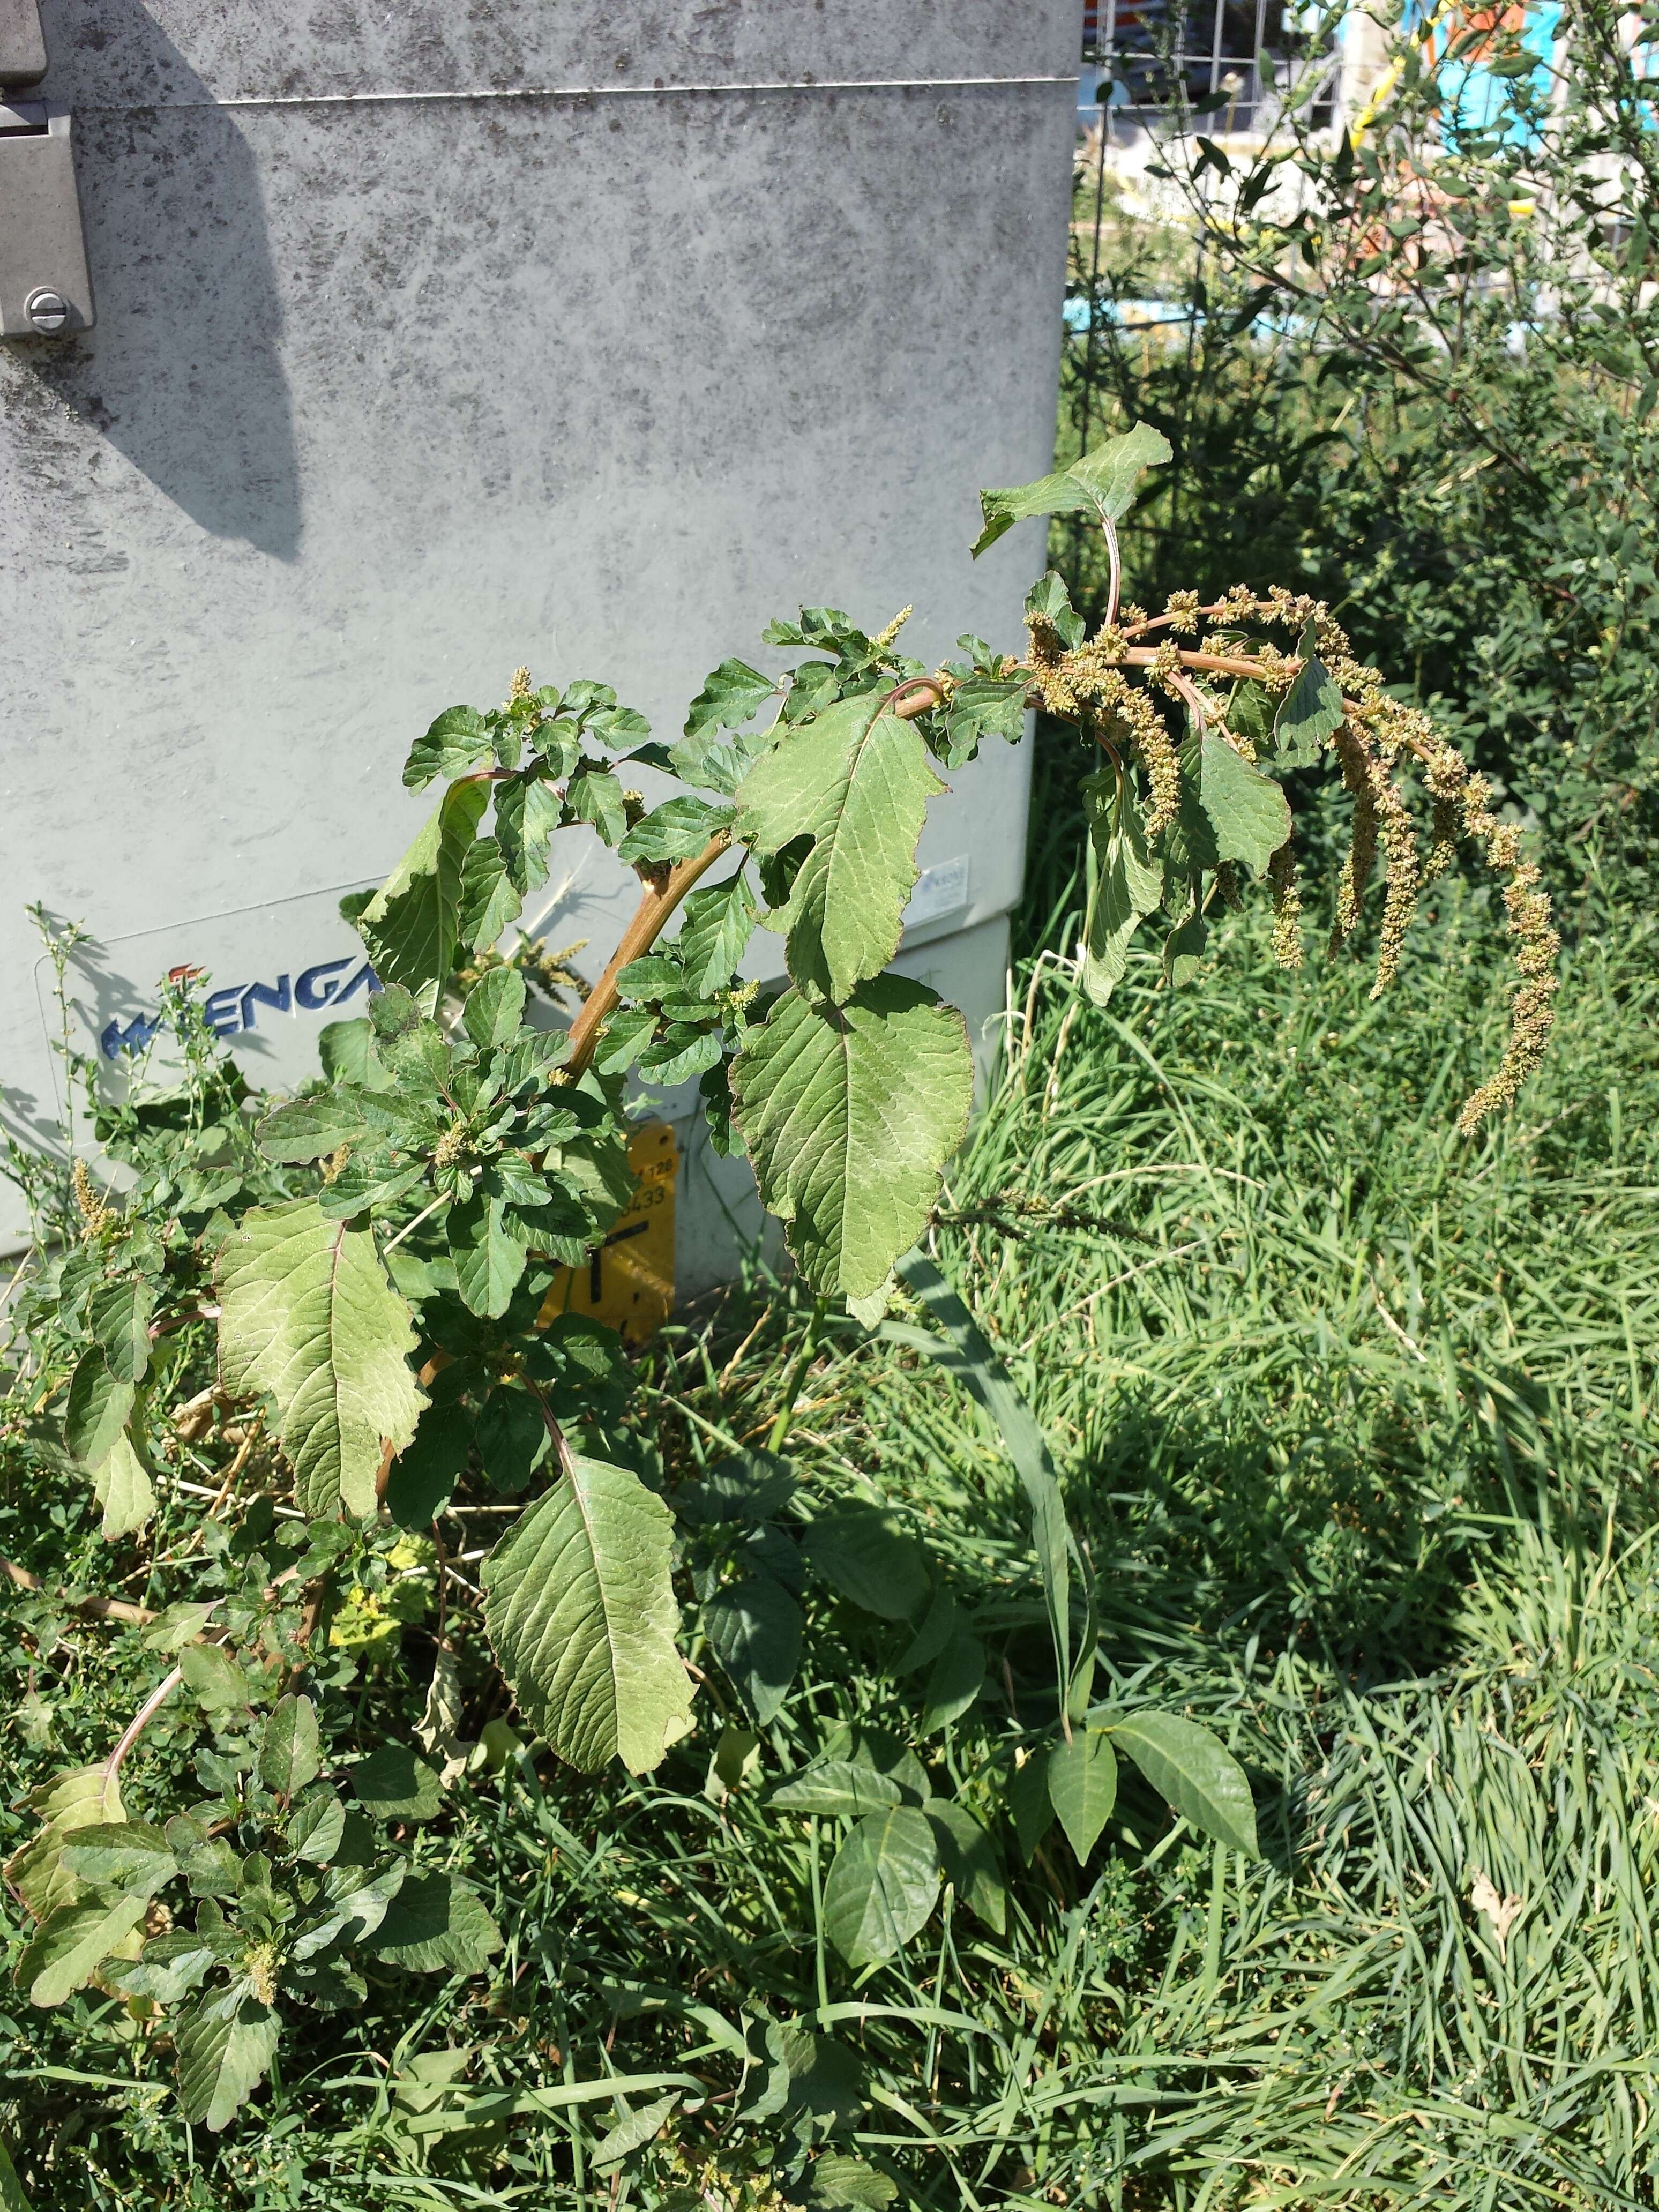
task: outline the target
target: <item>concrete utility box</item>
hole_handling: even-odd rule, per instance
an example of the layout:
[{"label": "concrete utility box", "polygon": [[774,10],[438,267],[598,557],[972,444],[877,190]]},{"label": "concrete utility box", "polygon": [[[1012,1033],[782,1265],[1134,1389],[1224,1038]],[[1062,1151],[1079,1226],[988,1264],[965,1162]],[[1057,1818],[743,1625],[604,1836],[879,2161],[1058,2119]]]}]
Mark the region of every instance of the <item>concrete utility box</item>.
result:
[{"label": "concrete utility box", "polygon": [[[669,9],[636,0],[40,0],[49,64],[38,85],[1,77],[22,131],[70,133],[90,288],[58,333],[0,339],[0,1079],[7,1121],[25,1134],[57,1118],[46,975],[23,904],[35,898],[99,940],[73,978],[82,1047],[116,1053],[172,967],[210,969],[216,1017],[255,1082],[289,1082],[314,1067],[318,1028],[362,1005],[362,956],[335,909],[340,891],[382,877],[422,818],[398,778],[410,738],[449,703],[496,703],[521,661],[542,680],[599,678],[672,739],[705,672],[802,601],[843,606],[872,629],[914,601],[909,650],[935,657],[966,627],[1012,647],[1041,535],[970,564],[975,486],[1036,476],[1052,455],[1080,0],[724,0]],[[902,958],[985,1024],[1002,1006],[1007,912],[1020,890],[1028,764],[999,746],[936,805]],[[634,879],[584,831],[568,833],[526,921],[597,973],[634,898]],[[681,1290],[710,1279],[717,1229],[739,1193],[690,1147],[681,1166]],[[8,137],[0,131],[0,226],[33,315],[44,313],[6,189]],[[0,22],[27,30],[32,0],[4,0]],[[757,968],[781,972],[781,939],[760,935]]]}]

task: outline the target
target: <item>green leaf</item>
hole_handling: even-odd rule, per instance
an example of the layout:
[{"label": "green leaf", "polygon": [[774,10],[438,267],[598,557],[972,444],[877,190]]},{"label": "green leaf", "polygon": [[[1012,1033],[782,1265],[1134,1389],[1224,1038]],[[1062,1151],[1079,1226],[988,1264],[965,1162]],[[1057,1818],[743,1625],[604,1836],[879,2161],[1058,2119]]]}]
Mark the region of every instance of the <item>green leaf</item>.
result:
[{"label": "green leaf", "polygon": [[215,1644],[187,1646],[181,1651],[179,1662],[185,1686],[207,1712],[246,1710],[250,1702],[248,1677],[244,1670],[223,1648]]},{"label": "green leaf", "polygon": [[437,1818],[442,1808],[439,1778],[435,1771],[406,1746],[389,1742],[349,1768],[346,1778],[348,1788],[356,1802],[379,1819],[422,1821]]},{"label": "green leaf", "polygon": [[1173,450],[1160,432],[1138,422],[1130,431],[1110,439],[1061,471],[1021,486],[981,490],[984,527],[970,550],[975,558],[1018,521],[1034,516],[1092,509],[1103,520],[1121,520],[1133,501],[1140,475],[1146,467],[1168,463]]},{"label": "green leaf", "polygon": [[978,1695],[985,1676],[985,1653],[979,1638],[963,1630],[953,1637],[931,1671],[924,1692],[924,1711],[920,1730],[924,1736],[932,1735],[968,1711]]},{"label": "green leaf", "polygon": [[948,1586],[941,1581],[934,1581],[927,1611],[913,1638],[894,1662],[894,1671],[906,1674],[933,1664],[946,1649],[960,1627],[956,1601]]},{"label": "green leaf", "polygon": [[1000,1936],[1006,1930],[1006,1896],[994,1845],[987,1831],[966,1808],[951,1800],[931,1798],[923,1809],[933,1830],[945,1880],[955,1888],[957,1897],[976,1917]]},{"label": "green leaf", "polygon": [[898,2184],[863,2160],[848,2154],[827,2152],[819,2155],[811,2166],[806,2205],[816,2212],[884,2212],[899,2196]]},{"label": "green leaf", "polygon": [[906,1620],[919,1613],[928,1601],[932,1582],[926,1550],[890,1513],[872,1504],[853,1504],[836,1508],[815,1519],[805,1532],[801,1551],[809,1566],[841,1595],[864,1609],[888,1620]]},{"label": "green leaf", "polygon": [[749,1029],[732,1071],[733,1105],[765,1206],[787,1223],[788,1244],[809,1285],[821,1293],[866,1297],[884,1282],[896,1258],[916,1241],[938,1194],[941,1169],[964,1134],[973,1093],[973,1068],[963,1018],[922,985],[890,974],[865,983],[843,1008],[812,1005],[795,989],[781,997],[763,1024]]},{"label": "green leaf", "polygon": [[619,858],[631,864],[671,862],[699,855],[716,833],[730,826],[734,813],[731,805],[717,805],[693,796],[678,796],[666,801],[643,817],[622,839],[617,849]]},{"label": "green leaf", "polygon": [[857,1817],[907,1802],[907,1793],[896,1779],[859,1761],[823,1759],[783,1781],[771,1792],[768,1802],[775,1808],[804,1814]]},{"label": "green leaf", "polygon": [[593,1065],[600,1074],[621,1073],[635,1060],[654,1034],[658,1017],[650,1006],[623,1007],[613,1012],[604,1024],[593,1057]]},{"label": "green leaf", "polygon": [[729,981],[753,931],[756,915],[755,901],[742,871],[727,881],[694,890],[684,902],[683,923],[676,943],[683,962],[683,988],[695,997],[705,997]]},{"label": "green leaf", "polygon": [[489,786],[483,781],[454,783],[383,886],[356,916],[355,924],[383,986],[399,984],[419,994],[428,1011],[453,969],[456,955],[463,864],[489,800]]},{"label": "green leaf", "polygon": [[1162,896],[1162,871],[1148,856],[1139,799],[1133,775],[1109,769],[1085,780],[1082,788],[1091,842],[1093,882],[1085,933],[1081,982],[1092,1005],[1104,1006],[1127,969],[1128,945],[1143,916],[1157,909]]},{"label": "green leaf", "polygon": [[595,2170],[601,2172],[619,2166],[626,2159],[658,2136],[678,2106],[679,2093],[676,2092],[625,2115],[594,2147],[591,2161]]},{"label": "green leaf", "polygon": [[1029,678],[1006,679],[977,676],[965,679],[952,691],[946,708],[947,765],[953,769],[964,763],[984,738],[994,736],[1012,744],[1024,738]]},{"label": "green leaf", "polygon": [[1050,1802],[1079,1865],[1085,1863],[1115,1805],[1117,1791],[1117,1766],[1109,1736],[1097,1726],[1075,1729],[1069,1741],[1062,1741],[1054,1745],[1048,1754],[1047,1782]]},{"label": "green leaf", "polygon": [[131,1414],[135,1397],[134,1387],[113,1376],[101,1351],[94,1346],[82,1354],[71,1377],[65,1420],[65,1442],[71,1454],[87,1468],[95,1468],[107,1458]]},{"label": "green leaf", "polygon": [[1038,1748],[1011,1770],[1006,1787],[1006,1799],[1023,1857],[1028,1865],[1055,1817],[1048,1787],[1048,1762],[1044,1752]]},{"label": "green leaf", "polygon": [[556,786],[539,777],[517,778],[495,785],[494,835],[502,854],[509,880],[522,895],[545,883],[549,872],[548,843],[562,821],[562,800]]},{"label": "green leaf", "polygon": [[767,925],[786,930],[789,972],[798,986],[844,1002],[860,982],[879,974],[899,945],[904,908],[917,876],[915,852],[929,798],[945,788],[928,762],[925,743],[913,723],[880,708],[879,694],[840,701],[812,721],[793,729],[750,770],[738,793],[737,835],[763,853],[775,853],[805,834],[815,840],[794,880],[788,902]]},{"label": "green leaf", "polygon": [[287,1847],[295,1856],[309,1863],[325,1866],[332,1862],[340,1849],[345,1829],[345,1809],[328,1789],[303,1800],[290,1814],[286,1826]]},{"label": "green leaf", "polygon": [[[1058,1683],[1064,1684],[1071,1678],[1069,1566],[1075,1547],[1066,1518],[1060,1480],[1041,1428],[967,1308],[934,1265],[918,1253],[901,1260],[897,1273],[947,1335],[944,1340],[918,1331],[907,1333],[901,1340],[915,1345],[951,1373],[988,1411],[998,1427],[1030,1504],[1034,1541],[1055,1652]],[[890,1323],[887,1334],[898,1334]]]},{"label": "green leaf", "polygon": [[560,1757],[584,1771],[596,1771],[615,1755],[635,1774],[650,1770],[691,1723],[690,1686],[673,1641],[678,1620],[670,1577],[673,1527],[666,1507],[631,1471],[577,1455],[550,1492],[530,1509],[484,1565],[485,1624],[502,1669],[526,1714]]},{"label": "green leaf", "polygon": [[148,1370],[151,1352],[149,1327],[155,1300],[155,1285],[139,1276],[102,1285],[88,1300],[88,1320],[93,1334],[103,1350],[110,1370],[118,1381],[137,1384]]},{"label": "green leaf", "polygon": [[493,759],[492,738],[481,713],[469,706],[455,706],[441,713],[411,748],[403,772],[404,784],[413,791],[422,788],[436,778],[453,779]]},{"label": "green leaf", "polygon": [[449,1406],[429,1405],[422,1415],[412,1442],[392,1461],[385,1498],[389,1513],[399,1527],[412,1532],[426,1530],[447,1503],[465,1468],[474,1426],[472,1415],[459,1404]]},{"label": "green leaf", "polygon": [[1279,759],[1287,766],[1302,767],[1316,765],[1325,742],[1340,726],[1344,717],[1341,692],[1318,658],[1315,648],[1315,624],[1309,621],[1297,649],[1304,665],[1279,705],[1272,726]]},{"label": "green leaf", "polygon": [[1151,1711],[1125,1716],[1097,1708],[1089,1716],[1091,1727],[1105,1729],[1118,1748],[1127,1753],[1150,1784],[1194,1827],[1255,1860],[1260,1856],[1254,1803],[1245,1771],[1210,1730],[1180,1717]]},{"label": "green leaf", "polygon": [[1164,962],[1166,980],[1176,988],[1189,981],[1201,965],[1208,933],[1208,924],[1202,908],[1199,890],[1194,884],[1191,906],[1184,918],[1165,939]]},{"label": "green leaf", "polygon": [[350,1084],[380,1092],[391,1087],[392,1079],[372,1054],[375,1030],[367,1017],[325,1024],[319,1034],[319,1055],[323,1070],[331,1082]]},{"label": "green leaf", "polygon": [[407,1363],[417,1343],[409,1308],[389,1284],[371,1234],[326,1218],[312,1199],[250,1211],[220,1251],[216,1273],[220,1299],[219,1362],[221,1382],[234,1397],[269,1392],[276,1403],[282,1447],[295,1474],[295,1498],[310,1517],[326,1516],[343,1501],[348,1512],[362,1516],[376,1510],[376,1481],[385,1443],[399,1451],[410,1442],[425,1400]]},{"label": "green leaf", "polygon": [[94,1824],[122,1822],[125,1812],[117,1781],[103,1765],[68,1770],[36,1788],[29,1796],[28,1805],[46,1825],[9,1858],[3,1869],[5,1881],[37,1920],[44,1921],[55,1909],[75,1900],[79,1881],[61,1862],[65,1837]]},{"label": "green leaf", "polygon": [[782,1707],[799,1662],[803,1619],[797,1601],[770,1574],[749,1574],[722,1589],[703,1606],[702,1624],[712,1649],[760,1728],[768,1726]]},{"label": "green leaf", "polygon": [[278,1700],[265,1721],[258,1757],[258,1773],[263,1785],[283,1799],[291,1799],[319,1773],[321,1763],[316,1707],[309,1698],[289,1692]]},{"label": "green leaf", "polygon": [[524,896],[514,877],[501,844],[493,836],[477,838],[466,850],[462,864],[455,931],[459,943],[480,951],[490,951],[521,911]]},{"label": "green leaf", "polygon": [[[359,1140],[364,1133],[363,1117],[356,1102],[347,1094],[333,1091],[318,1097],[294,1100],[264,1116],[257,1125],[256,1141],[264,1158],[280,1164],[303,1164],[327,1156],[344,1144]],[[356,1028],[357,1024],[330,1024],[331,1030]],[[362,1025],[365,1046],[369,1033],[367,1023]]]},{"label": "green leaf", "polygon": [[518,1234],[509,1209],[501,1199],[476,1194],[450,1207],[446,1222],[447,1247],[455,1267],[459,1296],[471,1312],[495,1319],[506,1310],[527,1262],[527,1247],[523,1237]]},{"label": "green leaf", "polygon": [[463,1026],[468,1037],[481,1051],[510,1045],[517,1036],[523,1020],[527,988],[521,971],[504,965],[487,971],[468,993],[462,1012]]},{"label": "green leaf", "polygon": [[0,2142],[0,2212],[32,2212],[32,2209],[3,2142]]},{"label": "green leaf", "polygon": [[672,1024],[664,1036],[639,1054],[638,1073],[643,1080],[669,1087],[715,1066],[723,1055],[719,1030],[693,1028],[683,1023]]},{"label": "green leaf", "polygon": [[264,2077],[276,2053],[280,2024],[275,2010],[233,1988],[194,2004],[175,2024],[179,2099],[185,2119],[217,2132],[223,2130]]},{"label": "green leaf", "polygon": [[144,1893],[135,1893],[61,1905],[50,1913],[17,1960],[13,1978],[33,2005],[46,2008],[61,2003],[93,1977],[100,1964],[143,1917],[149,1901]]},{"label": "green leaf", "polygon": [[823,1887],[823,1913],[824,1933],[849,1965],[855,1968],[891,1958],[921,1929],[932,1912],[940,1885],[939,1857],[933,1828],[924,1813],[911,1806],[888,1807],[861,1820],[840,1847]]},{"label": "green leaf", "polygon": [[1201,739],[1200,801],[1215,833],[1216,850],[1221,861],[1243,861],[1258,878],[1266,875],[1269,859],[1291,836],[1291,820],[1289,805],[1279,783],[1246,759],[1214,726],[1206,724]]},{"label": "green leaf", "polygon": [[1065,582],[1056,571],[1049,570],[1030,588],[1025,601],[1026,613],[1042,617],[1056,632],[1063,645],[1073,648],[1082,642],[1087,632],[1083,617],[1073,609]]},{"label": "green leaf", "polygon": [[145,1527],[156,1510],[155,1487],[125,1430],[118,1435],[106,1456],[94,1471],[94,1494],[103,1509],[100,1532],[106,1541],[113,1541]]},{"label": "green leaf", "polygon": [[616,847],[627,831],[627,821],[622,785],[613,774],[588,768],[571,777],[567,786],[567,801],[574,817],[592,824],[605,844]]},{"label": "green leaf", "polygon": [[92,1825],[76,1829],[64,1838],[61,1861],[68,1872],[89,1883],[135,1891],[149,1897],[178,1871],[177,1862],[161,1830],[148,1823],[126,1821]]},{"label": "green leaf", "polygon": [[374,1936],[370,1949],[387,1963],[418,1972],[449,1971],[466,1974],[480,1972],[501,1946],[501,1932],[477,1893],[461,1880],[440,1871],[416,1870],[406,1876]]},{"label": "green leaf", "polygon": [[726,659],[708,676],[701,690],[690,704],[684,732],[689,738],[708,728],[736,730],[753,719],[777,690],[774,680],[738,659]]}]

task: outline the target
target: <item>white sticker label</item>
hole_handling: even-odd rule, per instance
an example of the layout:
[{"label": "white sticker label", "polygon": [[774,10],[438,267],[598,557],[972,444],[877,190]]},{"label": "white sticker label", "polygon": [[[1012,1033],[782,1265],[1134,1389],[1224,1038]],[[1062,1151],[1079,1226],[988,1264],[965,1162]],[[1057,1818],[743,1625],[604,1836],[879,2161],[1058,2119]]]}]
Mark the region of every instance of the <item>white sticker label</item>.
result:
[{"label": "white sticker label", "polygon": [[964,854],[922,870],[918,878],[904,915],[905,927],[912,929],[963,909],[969,902],[969,860]]}]

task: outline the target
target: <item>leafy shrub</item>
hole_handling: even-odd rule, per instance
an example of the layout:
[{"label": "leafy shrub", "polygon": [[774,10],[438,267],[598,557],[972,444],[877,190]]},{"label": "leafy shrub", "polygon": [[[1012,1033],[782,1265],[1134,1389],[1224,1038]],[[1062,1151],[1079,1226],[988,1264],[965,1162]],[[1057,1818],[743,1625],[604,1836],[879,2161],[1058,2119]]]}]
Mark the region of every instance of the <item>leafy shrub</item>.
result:
[{"label": "leafy shrub", "polygon": [[[123,1625],[131,1719],[38,1784],[6,1878],[32,1923],[14,1977],[35,2007],[114,2005],[137,2050],[170,2045],[182,2116],[222,2130],[274,2066],[284,2027],[362,2007],[374,1974],[480,1974],[514,1938],[481,1895],[492,1847],[466,1778],[528,1758],[505,1708],[578,1774],[656,1770],[697,1725],[678,1635],[684,1598],[726,1686],[698,1670],[724,1717],[703,1789],[714,1808],[745,1785],[764,1736],[789,1763],[768,1809],[807,1826],[819,2002],[813,2023],[678,2006],[708,2031],[707,2069],[570,2081],[548,2110],[622,2103],[601,2166],[631,2157],[679,2110],[766,2130],[761,2156],[823,2202],[880,2202],[879,2179],[823,2145],[846,2127],[848,2062],[830,2039],[825,1942],[856,1972],[900,1957],[949,1894],[994,1932],[1008,1913],[1003,1838],[1031,1861],[1056,1827],[1081,1868],[1114,1814],[1121,1753],[1147,1795],[1233,1852],[1255,1855],[1255,1813],[1243,1769],[1212,1732],[1120,1680],[1098,1700],[1100,1600],[1041,1431],[977,1325],[915,1240],[940,1218],[940,1171],[966,1124],[972,1076],[961,1017],[891,972],[927,799],[988,739],[1018,739],[1030,702],[1072,721],[1106,766],[1085,779],[1091,884],[1077,975],[1083,1002],[1107,1005],[1143,918],[1166,911],[1165,976],[1184,981],[1247,873],[1272,886],[1280,959],[1300,957],[1284,775],[1334,753],[1356,808],[1340,933],[1357,923],[1378,842],[1388,863],[1376,994],[1390,981],[1423,871],[1405,769],[1424,770],[1434,872],[1468,832],[1500,875],[1521,969],[1503,1061],[1464,1104],[1473,1130],[1535,1064],[1551,1018],[1554,939],[1534,870],[1457,756],[1355,659],[1324,607],[1284,592],[1176,593],[1157,617],[1110,601],[1091,636],[1052,574],[1033,589],[1024,659],[963,638],[964,659],[933,672],[824,609],[768,635],[808,654],[779,679],[724,661],[667,750],[603,685],[515,686],[501,710],[450,709],[411,750],[405,781],[446,784],[435,811],[386,885],[350,908],[383,986],[367,1016],[325,1033],[325,1079],[273,1107],[212,1054],[185,987],[168,1001],[185,1066],[182,1087],[99,1112],[99,1135],[128,1173],[118,1197],[77,1159],[62,1192],[39,1161],[15,1164],[43,1215],[34,1267],[17,1294],[18,1371],[6,1442],[15,1483],[90,1479],[109,1546],[167,1520],[144,1600],[45,1589],[16,1562],[24,1650],[51,1650],[68,1611]],[[630,1064],[657,1083],[698,1076],[715,1141],[745,1147],[815,1307],[771,1421],[674,1485],[630,1401],[639,1379],[610,1331],[548,1308],[558,1267],[583,1262],[628,1197],[623,1085]],[[971,1613],[922,1531],[885,1501],[805,1495],[785,1455],[803,1370],[840,1308],[962,1378],[997,1424],[1030,1509],[1039,1603]],[[525,973],[492,950],[547,868],[547,836],[579,822],[615,846],[641,878],[641,907],[568,1033],[527,1024]],[[884,1669],[918,1689],[818,1738],[790,1723],[807,1595],[889,1627]],[[1024,514],[1092,510],[1117,568],[1115,525],[1164,442],[1142,428],[1040,483],[985,493],[981,550]],[[429,1674],[408,1737],[375,1727],[376,1680],[428,1622]],[[757,921],[784,933],[791,984],[763,1006],[734,971]],[[635,760],[699,789],[649,810],[616,771]],[[981,1702],[995,1634],[1012,1726],[993,1725]],[[966,1747],[944,1775],[922,1753],[952,1728]],[[817,1821],[852,1823],[821,1872]],[[915,1321],[883,1321],[902,1284]]]}]

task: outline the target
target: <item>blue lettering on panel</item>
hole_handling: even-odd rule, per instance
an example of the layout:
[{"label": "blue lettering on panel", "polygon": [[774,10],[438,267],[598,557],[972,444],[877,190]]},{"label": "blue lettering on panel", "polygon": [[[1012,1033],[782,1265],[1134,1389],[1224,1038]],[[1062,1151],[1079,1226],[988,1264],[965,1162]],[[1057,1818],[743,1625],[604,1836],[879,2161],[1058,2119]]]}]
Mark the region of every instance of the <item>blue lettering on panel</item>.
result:
[{"label": "blue lettering on panel", "polygon": [[290,1011],[292,1003],[289,975],[285,973],[279,976],[277,983],[274,988],[257,981],[249,985],[241,994],[241,1012],[242,1028],[246,1029],[255,1026],[254,1006],[262,1004],[285,1013]]},{"label": "blue lettering on panel", "polygon": [[349,957],[343,957],[307,968],[295,980],[294,992],[295,1003],[307,1011],[319,1010],[330,1003],[337,987],[337,973],[349,964]]}]

